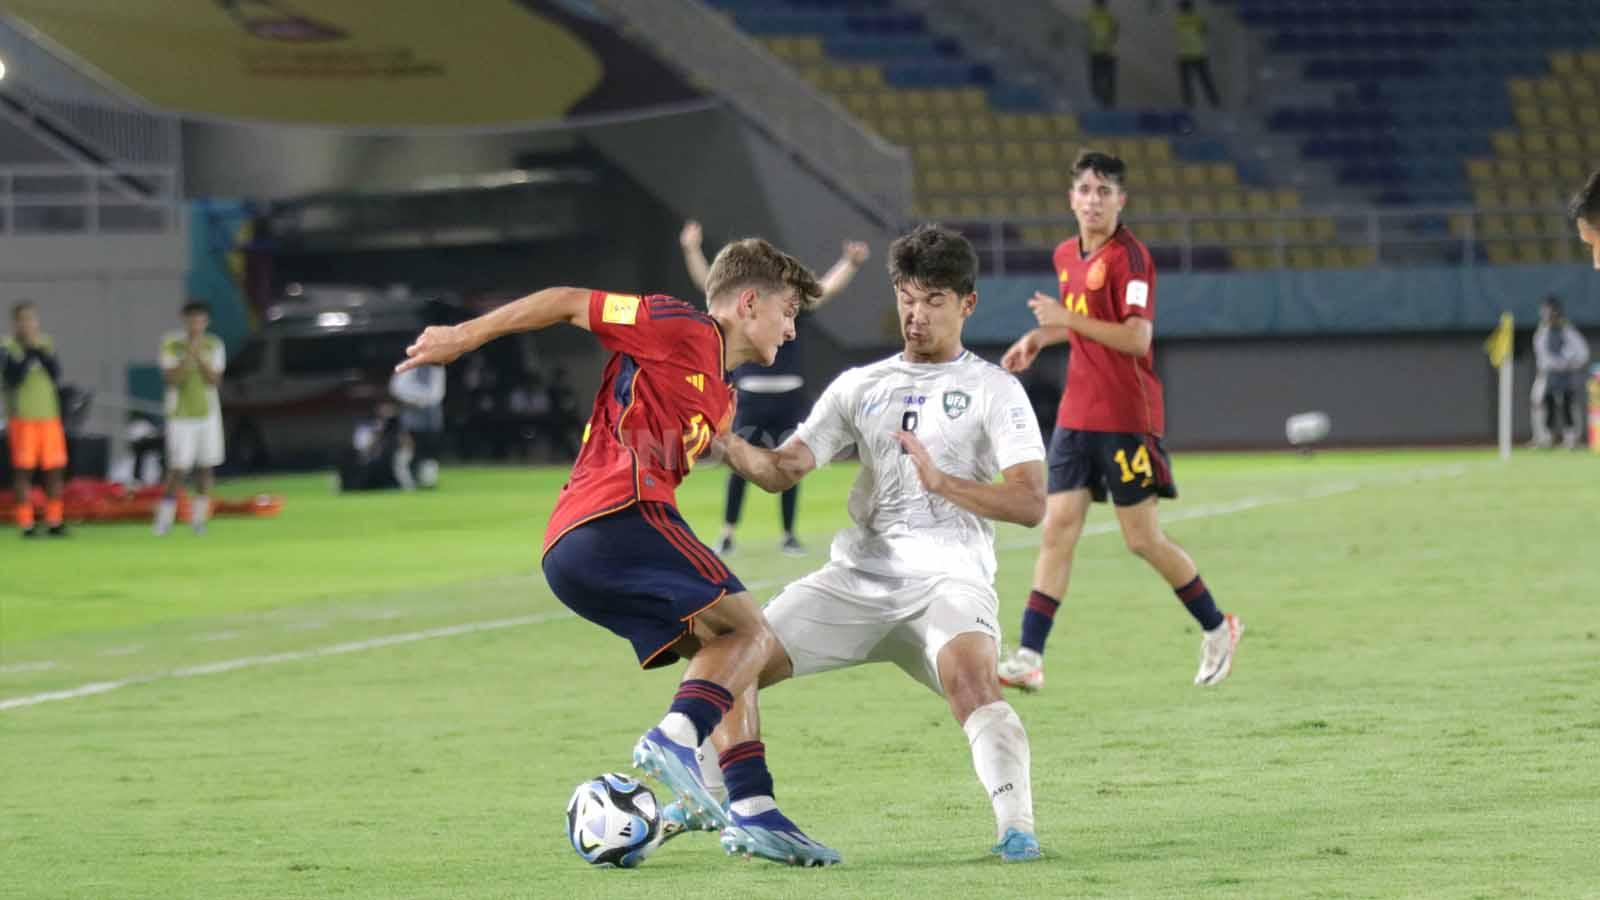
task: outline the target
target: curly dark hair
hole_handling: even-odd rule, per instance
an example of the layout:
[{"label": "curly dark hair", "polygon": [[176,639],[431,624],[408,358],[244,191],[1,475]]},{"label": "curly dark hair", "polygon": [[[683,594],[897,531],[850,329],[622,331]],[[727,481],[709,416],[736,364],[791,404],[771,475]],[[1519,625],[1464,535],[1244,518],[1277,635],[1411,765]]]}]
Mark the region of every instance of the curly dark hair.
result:
[{"label": "curly dark hair", "polygon": [[963,297],[974,292],[979,268],[978,256],[971,243],[958,232],[938,224],[924,224],[891,242],[888,255],[888,269],[891,281],[896,287],[909,283],[925,289],[936,290],[948,289]]}]

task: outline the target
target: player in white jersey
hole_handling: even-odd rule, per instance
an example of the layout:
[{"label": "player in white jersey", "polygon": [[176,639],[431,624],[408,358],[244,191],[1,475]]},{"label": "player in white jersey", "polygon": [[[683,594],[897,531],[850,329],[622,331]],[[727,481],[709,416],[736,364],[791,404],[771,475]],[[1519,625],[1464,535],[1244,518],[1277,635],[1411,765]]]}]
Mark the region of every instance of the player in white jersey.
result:
[{"label": "player in white jersey", "polygon": [[[736,472],[770,492],[781,492],[852,446],[859,451],[862,467],[847,504],[854,526],[837,534],[826,567],[790,585],[763,609],[780,645],[773,647],[759,683],[763,689],[784,679],[872,662],[891,662],[944,697],[969,738],[977,773],[993,804],[999,841],[992,851],[1008,861],[1036,859],[1027,737],[1019,718],[1002,697],[995,669],[999,642],[992,520],[1037,526],[1045,509],[1045,449],[1030,403],[1016,378],[963,349],[961,328],[976,306],[977,255],[963,236],[939,226],[922,226],[891,244],[889,266],[905,343],[903,353],[840,375],[826,390],[796,434],[775,451],[758,448],[731,434],[722,440],[727,459]],[[722,832],[725,849],[788,862],[807,862],[816,852],[776,810],[758,731],[755,687],[750,688],[713,736],[732,804],[733,826]]]}]

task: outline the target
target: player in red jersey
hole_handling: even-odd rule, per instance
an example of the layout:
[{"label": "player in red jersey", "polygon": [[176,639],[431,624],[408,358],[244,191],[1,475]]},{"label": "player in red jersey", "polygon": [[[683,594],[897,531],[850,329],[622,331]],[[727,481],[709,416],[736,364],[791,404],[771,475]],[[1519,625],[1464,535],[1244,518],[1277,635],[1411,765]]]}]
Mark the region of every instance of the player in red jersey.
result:
[{"label": "player in red jersey", "polygon": [[1023,618],[1021,646],[998,665],[1002,683],[1034,692],[1043,685],[1042,659],[1045,642],[1069,583],[1072,558],[1091,502],[1112,498],[1127,547],[1153,567],[1168,583],[1203,630],[1201,662],[1194,684],[1216,685],[1229,675],[1243,626],[1235,616],[1220,612],[1189,555],[1163,532],[1158,521],[1157,499],[1177,497],[1168,456],[1160,442],[1164,429],[1163,388],[1153,369],[1152,340],[1154,331],[1156,271],[1149,251],[1118,220],[1126,199],[1123,161],[1093,150],[1080,155],[1073,168],[1071,201],[1080,235],[1059,245],[1054,256],[1061,297],[1038,293],[1028,302],[1040,324],[1007,350],[1001,364],[1013,373],[1027,369],[1045,346],[1070,342],[1069,371],[1049,449],[1049,497],[1032,587]]},{"label": "player in red jersey", "polygon": [[[734,416],[733,391],[726,374],[743,363],[772,364],[781,345],[794,338],[794,316],[821,293],[813,272],[761,239],[730,243],[716,256],[707,280],[708,311],[664,295],[639,296],[571,288],[544,289],[461,325],[427,328],[396,370],[449,362],[497,337],[567,323],[587,329],[612,351],[571,477],[559,496],[545,535],[542,568],[553,593],[573,611],[631,641],[641,666],[652,669],[686,657],[690,662],[666,716],[636,743],[633,763],[661,779],[697,818],[696,826],[728,827],[734,821],[702,772],[696,752],[757,676],[777,641],[755,601],[715,554],[694,536],[675,506],[675,489]],[[838,855],[811,840],[785,819],[796,845],[805,847],[794,861],[813,865],[838,861]]]}]

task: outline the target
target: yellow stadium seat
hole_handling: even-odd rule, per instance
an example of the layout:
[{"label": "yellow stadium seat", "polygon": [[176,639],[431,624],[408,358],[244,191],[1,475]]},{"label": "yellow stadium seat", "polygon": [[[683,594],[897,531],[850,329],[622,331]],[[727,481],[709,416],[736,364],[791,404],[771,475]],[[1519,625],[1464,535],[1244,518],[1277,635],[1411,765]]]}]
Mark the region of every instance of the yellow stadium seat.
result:
[{"label": "yellow stadium seat", "polygon": [[1010,192],[1020,194],[1032,194],[1038,192],[1038,187],[1031,170],[1023,168],[1016,168],[1009,170],[1007,177],[1007,188]]},{"label": "yellow stadium seat", "polygon": [[1028,144],[1028,155],[1033,164],[1044,166],[1054,166],[1060,162],[1058,150],[1055,143],[1047,141],[1036,141]]},{"label": "yellow stadium seat", "polygon": [[[1577,126],[1586,130],[1593,129],[1600,126],[1600,109],[1593,105],[1584,105],[1577,108],[1574,118]],[[1571,127],[1572,123],[1570,120],[1561,127]]]},{"label": "yellow stadium seat", "polygon": [[1024,133],[1027,138],[1038,140],[1048,139],[1053,136],[1053,120],[1048,114],[1027,114],[1024,120]]},{"label": "yellow stadium seat", "polygon": [[1514,106],[1514,116],[1519,126],[1528,129],[1534,129],[1544,127],[1544,118],[1538,105],[1530,103],[1522,103]]},{"label": "yellow stadium seat", "polygon": [[1583,71],[1592,74],[1600,74],[1600,51],[1588,51],[1583,54],[1581,58],[1581,67]]},{"label": "yellow stadium seat", "polygon": [[1230,261],[1233,268],[1237,270],[1249,271],[1258,270],[1262,267],[1254,250],[1239,248],[1229,250]]},{"label": "yellow stadium seat", "polygon": [[1371,267],[1377,263],[1378,259],[1374,248],[1368,246],[1347,248],[1346,256],[1348,265],[1359,268]]},{"label": "yellow stadium seat", "polygon": [[993,166],[999,164],[999,153],[995,144],[986,141],[972,145],[974,163],[981,167]]},{"label": "yellow stadium seat", "polygon": [[1215,163],[1210,165],[1208,171],[1210,184],[1215,187],[1235,187],[1238,183],[1238,172],[1232,163]]},{"label": "yellow stadium seat", "polygon": [[1064,193],[1055,193],[1048,196],[1045,201],[1046,215],[1064,217],[1071,214],[1070,204]]},{"label": "yellow stadium seat", "polygon": [[984,203],[985,215],[992,218],[1010,218],[1013,214],[1013,208],[1009,199],[1002,196],[988,197]]},{"label": "yellow stadium seat", "polygon": [[1576,75],[1579,71],[1579,62],[1576,54],[1568,51],[1558,51],[1550,54],[1550,60],[1552,71],[1562,75]]},{"label": "yellow stadium seat", "polygon": [[1513,156],[1521,152],[1519,136],[1516,132],[1502,131],[1496,131],[1492,137],[1492,143],[1496,154],[1503,156]]},{"label": "yellow stadium seat", "polygon": [[[1543,236],[1553,236],[1559,238],[1566,238],[1573,237],[1575,233],[1573,224],[1564,213],[1541,217],[1541,232]],[[1563,204],[1557,203],[1552,205],[1559,208]]]},{"label": "yellow stadium seat", "polygon": [[1553,137],[1554,151],[1557,155],[1565,157],[1576,156],[1582,153],[1582,141],[1576,133],[1570,132],[1558,132]]},{"label": "yellow stadium seat", "polygon": [[1153,195],[1150,201],[1150,208],[1165,213],[1185,213],[1185,196],[1180,192],[1170,191],[1168,192],[1159,192]]},{"label": "yellow stadium seat", "polygon": [[1563,188],[1552,184],[1547,184],[1532,191],[1534,205],[1541,208],[1556,207],[1565,207],[1566,198]]},{"label": "yellow stadium seat", "polygon": [[941,116],[938,120],[939,134],[941,139],[949,141],[964,141],[968,138],[967,122],[965,118],[960,116]]},{"label": "yellow stadium seat", "polygon": [[1231,219],[1222,222],[1222,232],[1227,241],[1235,243],[1249,241],[1251,237],[1250,222],[1240,219]]},{"label": "yellow stadium seat", "polygon": [[1022,137],[1023,129],[1019,118],[1013,114],[1001,114],[995,117],[995,136],[1007,140],[1016,140]]},{"label": "yellow stadium seat", "polygon": [[1534,202],[1531,194],[1527,189],[1519,187],[1507,188],[1503,193],[1503,199],[1506,207],[1513,209],[1525,209],[1533,206]]},{"label": "yellow stadium seat", "polygon": [[1521,161],[1514,159],[1497,159],[1494,166],[1495,176],[1500,179],[1513,181],[1520,180],[1523,176]]},{"label": "yellow stadium seat", "polygon": [[1227,213],[1241,213],[1245,212],[1243,198],[1239,193],[1230,191],[1220,194],[1217,198],[1217,211]]},{"label": "yellow stadium seat", "polygon": [[995,140],[998,133],[994,116],[987,113],[977,112],[969,112],[967,116],[970,133],[974,136],[974,140]]},{"label": "yellow stadium seat", "polygon": [[1318,254],[1319,264],[1321,268],[1344,268],[1346,264],[1344,248],[1336,246],[1321,247]]},{"label": "yellow stadium seat", "polygon": [[870,96],[865,94],[851,93],[843,96],[842,101],[846,109],[856,118],[868,118],[873,115],[875,109]]},{"label": "yellow stadium seat", "polygon": [[1000,149],[1000,156],[1001,162],[1009,166],[1020,166],[1027,164],[1028,156],[1026,146],[1020,143],[1008,142],[1002,145]]},{"label": "yellow stadium seat", "polygon": [[1507,217],[1496,215],[1485,215],[1478,218],[1477,226],[1480,237],[1489,238],[1502,238],[1509,235],[1509,221]]},{"label": "yellow stadium seat", "polygon": [[1528,155],[1545,155],[1551,152],[1551,142],[1549,136],[1543,133],[1531,133],[1523,136],[1521,152]]},{"label": "yellow stadium seat", "polygon": [[1177,170],[1173,166],[1163,165],[1152,168],[1152,182],[1159,187],[1168,188],[1176,187],[1178,182]]},{"label": "yellow stadium seat", "polygon": [[1206,187],[1206,166],[1196,164],[1189,164],[1180,166],[1180,176],[1182,183],[1185,187],[1196,189]]},{"label": "yellow stadium seat", "polygon": [[789,38],[779,37],[766,39],[764,43],[769,52],[780,59],[788,61],[792,59],[794,55],[791,49],[791,42]]},{"label": "yellow stadium seat", "polygon": [[916,114],[920,116],[925,116],[932,112],[930,103],[925,92],[912,89],[897,89],[899,107],[907,112]]},{"label": "yellow stadium seat", "polygon": [[930,217],[936,219],[951,219],[957,215],[958,206],[954,200],[944,197],[931,199],[926,206]]},{"label": "yellow stadium seat", "polygon": [[1216,211],[1214,199],[1210,194],[1197,192],[1187,195],[1187,211],[1198,214],[1210,214]]},{"label": "yellow stadium seat", "polygon": [[881,67],[873,65],[864,65],[857,68],[857,84],[861,89],[877,91],[883,89],[885,85]]},{"label": "yellow stadium seat", "polygon": [[1536,99],[1536,89],[1533,80],[1525,78],[1513,78],[1508,80],[1508,90],[1514,102],[1529,101]]},{"label": "yellow stadium seat", "polygon": [[1078,132],[1078,122],[1075,116],[1068,114],[1056,114],[1051,118],[1053,135],[1058,138],[1074,137]]},{"label": "yellow stadium seat", "polygon": [[1307,221],[1299,219],[1284,219],[1282,223],[1282,233],[1287,240],[1295,242],[1306,241],[1308,234]]},{"label": "yellow stadium seat", "polygon": [[922,142],[933,141],[937,139],[937,130],[933,121],[922,115],[913,115],[910,120],[910,136],[913,141]]},{"label": "yellow stadium seat", "polygon": [[1173,156],[1170,142],[1163,138],[1151,138],[1146,140],[1145,157],[1147,161],[1166,163],[1170,162]]},{"label": "yellow stadium seat", "polygon": [[1221,230],[1217,222],[1209,220],[1201,220],[1194,223],[1191,230],[1194,242],[1214,244],[1221,242]]},{"label": "yellow stadium seat", "polygon": [[1564,102],[1566,98],[1565,82],[1561,79],[1545,78],[1536,82],[1536,93],[1541,101],[1550,102]]},{"label": "yellow stadium seat", "polygon": [[1518,262],[1529,264],[1537,264],[1545,261],[1545,249],[1543,245],[1537,242],[1529,241],[1521,241],[1516,244],[1516,254]]},{"label": "yellow stadium seat", "polygon": [[1269,213],[1275,209],[1275,203],[1273,195],[1269,192],[1253,190],[1245,193],[1245,204],[1248,211],[1254,213]]},{"label": "yellow stadium seat", "polygon": [[1465,237],[1473,227],[1472,218],[1470,214],[1456,214],[1449,217],[1449,233],[1455,237]]},{"label": "yellow stadium seat", "polygon": [[1314,249],[1306,247],[1294,247],[1289,250],[1289,265],[1296,269],[1315,269],[1320,267],[1317,253]]},{"label": "yellow stadium seat", "polygon": [[1592,102],[1600,92],[1600,88],[1597,88],[1593,80],[1579,77],[1567,81],[1567,93],[1574,101],[1582,103]]},{"label": "yellow stadium seat", "polygon": [[1600,132],[1586,134],[1583,138],[1586,153],[1592,156],[1600,156]]},{"label": "yellow stadium seat", "polygon": [[1485,209],[1491,209],[1503,207],[1504,203],[1501,193],[1497,188],[1489,187],[1476,187],[1473,191],[1476,206]]},{"label": "yellow stadium seat", "polygon": [[1262,241],[1275,240],[1279,232],[1279,221],[1274,219],[1256,219],[1249,224],[1255,240]]},{"label": "yellow stadium seat", "polygon": [[1527,178],[1532,181],[1540,183],[1551,181],[1555,176],[1555,171],[1550,161],[1546,159],[1532,159],[1527,162],[1525,169]]},{"label": "yellow stadium seat", "polygon": [[983,202],[975,197],[965,197],[959,201],[955,214],[961,218],[976,219],[984,217],[985,209]]},{"label": "yellow stadium seat", "polygon": [[1043,245],[1046,241],[1046,231],[1044,226],[1027,225],[1021,228],[1019,233],[1023,242],[1030,245]]},{"label": "yellow stadium seat", "polygon": [[972,165],[971,145],[963,143],[952,143],[944,146],[942,150],[944,161],[948,164],[953,166],[964,167]]},{"label": "yellow stadium seat", "polygon": [[1310,220],[1309,233],[1314,240],[1331,240],[1336,236],[1337,230],[1336,224],[1332,219],[1324,218]]},{"label": "yellow stadium seat", "polygon": [[1006,178],[1002,171],[997,169],[983,169],[978,172],[979,189],[985,193],[998,193],[1006,190]]},{"label": "yellow stadium seat", "polygon": [[1551,104],[1544,107],[1543,113],[1545,125],[1553,129],[1563,129],[1572,127],[1575,120],[1572,108],[1564,104]]},{"label": "yellow stadium seat", "polygon": [[898,144],[908,143],[910,130],[905,120],[899,117],[889,117],[880,120],[877,129],[882,136],[891,141]]},{"label": "yellow stadium seat", "polygon": [[986,93],[980,88],[963,88],[958,93],[958,106],[966,112],[976,112],[986,110],[988,106]]},{"label": "yellow stadium seat", "polygon": [[936,144],[918,145],[912,152],[913,161],[919,169],[924,167],[937,166],[944,161],[941,145]]},{"label": "yellow stadium seat", "polygon": [[1564,157],[1556,161],[1556,171],[1561,181],[1569,183],[1578,182],[1586,176],[1583,165],[1578,159],[1571,157]]},{"label": "yellow stadium seat", "polygon": [[930,167],[928,168],[919,168],[916,173],[916,180],[919,193],[927,195],[948,193],[950,189],[950,184],[947,171],[937,168]]},{"label": "yellow stadium seat", "polygon": [[1275,196],[1277,201],[1276,206],[1278,210],[1298,210],[1300,207],[1300,196],[1296,190],[1287,188],[1277,189]]},{"label": "yellow stadium seat", "polygon": [[1490,262],[1496,264],[1508,264],[1515,263],[1517,259],[1515,249],[1512,244],[1504,242],[1495,242],[1487,245],[1487,252]]},{"label": "yellow stadium seat", "polygon": [[1028,218],[1036,218],[1043,215],[1043,206],[1038,197],[1021,197],[1016,200],[1015,209],[1017,217]]},{"label": "yellow stadium seat", "polygon": [[958,92],[953,89],[933,89],[928,92],[930,105],[934,111],[944,114],[952,114],[960,111],[960,102]]},{"label": "yellow stadium seat", "polygon": [[873,94],[880,115],[903,115],[909,112],[901,92],[894,90],[881,90]]},{"label": "yellow stadium seat", "polygon": [[969,169],[957,169],[951,175],[951,184],[953,192],[964,194],[975,193],[978,189],[978,178],[975,172]]},{"label": "yellow stadium seat", "polygon": [[1491,180],[1494,176],[1494,165],[1491,160],[1481,159],[1468,159],[1467,164],[1468,176],[1473,180]]},{"label": "yellow stadium seat", "polygon": [[1512,234],[1517,237],[1537,237],[1541,233],[1536,215],[1513,215],[1511,225]]}]

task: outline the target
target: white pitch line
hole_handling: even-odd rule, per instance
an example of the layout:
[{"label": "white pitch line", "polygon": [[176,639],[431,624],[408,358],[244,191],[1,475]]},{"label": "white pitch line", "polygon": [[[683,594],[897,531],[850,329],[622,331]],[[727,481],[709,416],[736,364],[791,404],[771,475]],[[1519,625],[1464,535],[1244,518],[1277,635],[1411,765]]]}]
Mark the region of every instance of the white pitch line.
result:
[{"label": "white pitch line", "polygon": [[57,662],[45,660],[0,665],[0,674],[10,674],[43,671],[57,667]]},{"label": "white pitch line", "polygon": [[[557,612],[469,623],[337,644],[308,650],[238,658],[116,680],[92,683],[73,688],[0,700],[0,712],[52,702],[102,694],[128,687],[166,680],[184,679],[284,663],[352,653],[427,640],[538,624],[573,617],[572,612]],[[1162,514],[1163,523],[1226,516],[1274,505],[1289,504],[1354,492],[1364,487],[1396,480],[1386,478],[1363,481],[1344,481],[1315,486],[1297,494],[1265,495],[1214,504],[1195,506]],[[1413,471],[1408,481],[1460,476],[1468,470],[1463,464]],[[1115,520],[1084,528],[1084,536],[1118,532]],[[1010,543],[999,548],[1001,552],[1037,547],[1036,541]],[[778,585],[782,580],[766,580],[746,584],[750,590]]]},{"label": "white pitch line", "polygon": [[135,676],[117,680],[91,683],[74,688],[0,700],[0,712],[52,702],[102,694],[126,687],[166,680],[184,679],[270,665],[346,654],[426,640],[525,626],[572,617],[572,612],[558,612],[476,622],[343,643],[308,650],[247,657],[183,667],[164,672]]}]

